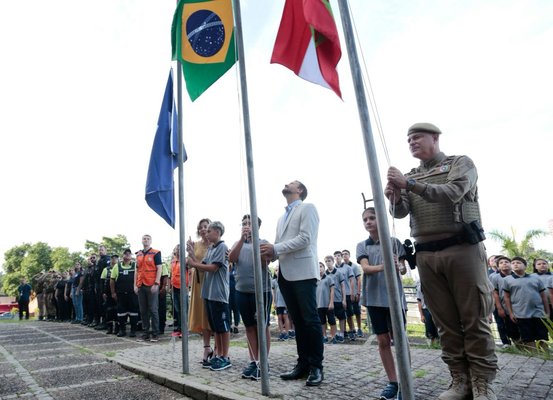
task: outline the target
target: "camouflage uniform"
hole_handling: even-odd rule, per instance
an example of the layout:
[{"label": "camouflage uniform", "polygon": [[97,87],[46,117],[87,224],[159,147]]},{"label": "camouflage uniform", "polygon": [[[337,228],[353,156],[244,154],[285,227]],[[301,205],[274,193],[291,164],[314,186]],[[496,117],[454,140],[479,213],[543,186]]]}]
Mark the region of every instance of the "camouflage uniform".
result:
[{"label": "camouflage uniform", "polygon": [[43,321],[45,313],[44,300],[45,295],[44,290],[44,280],[45,272],[40,272],[36,274],[31,278],[31,284],[35,293],[37,298],[38,312],[38,319]]},{"label": "camouflage uniform", "polygon": [[45,274],[44,281],[45,300],[46,312],[48,320],[54,320],[56,315],[56,304],[54,295],[57,282],[61,279],[61,275],[55,271],[52,270]]}]

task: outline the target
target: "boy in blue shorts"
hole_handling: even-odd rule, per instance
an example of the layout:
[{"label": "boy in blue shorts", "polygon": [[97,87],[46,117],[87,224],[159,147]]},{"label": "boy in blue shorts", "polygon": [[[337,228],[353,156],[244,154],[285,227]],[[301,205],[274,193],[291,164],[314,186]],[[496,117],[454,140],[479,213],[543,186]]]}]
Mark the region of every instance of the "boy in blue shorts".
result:
[{"label": "boy in blue shorts", "polygon": [[334,337],[337,343],[344,343],[344,337],[346,318],[346,299],[344,294],[345,292],[345,279],[343,274],[339,272],[334,263],[334,257],[328,254],[324,259],[326,267],[326,275],[334,280],[334,315],[339,320],[340,328]]},{"label": "boy in blue shorts", "polygon": [[[369,233],[369,238],[357,244],[356,255],[357,261],[360,265],[364,274],[363,278],[362,303],[367,309],[374,332],[377,336],[378,347],[381,360],[389,382],[382,391],[379,400],[391,400],[400,395],[397,375],[393,355],[391,349],[391,320],[388,296],[384,273],[384,262],[379,239],[375,208],[369,207],[362,214],[363,223],[365,228]],[[400,270],[406,272],[404,268],[400,268],[399,259],[406,254],[400,241],[392,237],[392,244],[395,256],[397,283],[402,298],[403,314],[405,319],[406,302],[399,273]]]},{"label": "boy in blue shorts", "polygon": [[[323,263],[319,263],[321,280],[317,281],[317,290],[316,292],[318,312],[321,323],[323,338],[323,343],[336,343],[335,337],[336,333],[336,321],[334,315],[334,287],[335,285],[334,280],[325,274],[325,267]],[[330,326],[331,336],[330,340],[327,336],[327,321]]]},{"label": "boy in blue shorts", "polygon": [[548,334],[547,329],[541,320],[547,316],[549,306],[544,284],[537,276],[528,274],[525,271],[527,264],[526,260],[521,257],[513,257],[511,264],[513,274],[505,278],[503,282],[503,288],[505,304],[510,318],[518,327],[523,345],[531,349],[536,349],[536,340],[540,346],[547,350],[547,346]]},{"label": "boy in blue shorts", "polygon": [[208,225],[207,238],[210,244],[204,259],[200,262],[195,259],[193,248],[187,248],[189,255],[187,261],[189,267],[193,267],[206,272],[202,288],[201,295],[205,302],[209,324],[215,336],[215,356],[210,360],[205,362],[204,367],[216,371],[227,369],[232,366],[228,355],[230,342],[229,297],[229,280],[228,249],[225,243],[221,239],[225,229],[222,223],[217,220]]}]

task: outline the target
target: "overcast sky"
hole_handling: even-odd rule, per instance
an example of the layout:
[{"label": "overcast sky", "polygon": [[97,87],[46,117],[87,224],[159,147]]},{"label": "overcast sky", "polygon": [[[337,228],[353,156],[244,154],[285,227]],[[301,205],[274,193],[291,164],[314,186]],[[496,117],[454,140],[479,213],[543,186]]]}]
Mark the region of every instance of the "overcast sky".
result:
[{"label": "overcast sky", "polygon": [[[135,251],[140,248],[141,234],[151,233],[155,247],[167,255],[178,241],[178,234],[148,207],[144,199],[146,173],[158,115],[171,62],[170,31],[175,0],[147,0],[47,1],[0,1],[0,31],[2,58],[0,81],[0,130],[3,144],[0,165],[2,171],[0,253],[25,242],[44,242],[82,252],[86,240],[100,241],[103,236],[126,235]],[[551,173],[553,89],[551,46],[553,42],[553,1],[429,1],[351,0],[351,5],[365,70],[370,79],[388,153],[387,158],[371,112],[382,178],[389,163],[406,172],[419,163],[408,152],[406,131],[414,122],[429,121],[442,128],[441,147],[446,154],[466,154],[475,161],[479,174],[479,187],[484,229],[509,232],[513,226],[520,237],[529,229],[548,229],[548,220],[553,219]],[[299,179],[309,188],[308,200],[316,205],[320,215],[319,258],[338,249],[355,249],[356,243],[366,238],[360,217],[363,207],[361,193],[373,197],[344,41],[339,69],[343,102],[331,91],[304,81],[282,66],[269,63],[284,0],[242,1],[258,212],[263,221],[261,237],[273,241],[277,221],[286,203],[280,192],[284,184]],[[190,159],[185,164],[185,231],[194,237],[197,220],[204,217],[222,221],[228,229],[223,238],[231,245],[239,236],[241,215],[249,212],[242,123],[239,105],[238,74],[236,66],[194,103],[184,98],[184,141]],[[390,221],[390,229],[402,240],[409,236],[408,219]],[[540,247],[553,252],[553,238],[549,236],[535,243]],[[337,2],[331,1],[342,40],[343,36]],[[486,241],[490,254],[499,252],[498,242]]]}]

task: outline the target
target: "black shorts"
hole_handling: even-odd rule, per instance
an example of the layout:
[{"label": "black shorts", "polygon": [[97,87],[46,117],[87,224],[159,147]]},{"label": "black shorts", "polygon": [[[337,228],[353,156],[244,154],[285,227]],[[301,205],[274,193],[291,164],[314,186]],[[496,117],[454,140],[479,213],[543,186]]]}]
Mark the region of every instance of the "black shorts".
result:
[{"label": "black shorts", "polygon": [[329,325],[334,326],[336,325],[336,320],[334,314],[334,310],[330,310],[327,308],[318,308],[318,313],[321,324],[322,325],[326,325],[328,320]]},{"label": "black shorts", "polygon": [[521,340],[524,342],[530,342],[540,340],[548,341],[548,332],[546,327],[540,318],[535,318],[517,318],[517,324],[520,334]]},{"label": "black shorts", "polygon": [[[236,291],[236,298],[238,305],[239,311],[243,321],[245,327],[249,327],[257,325],[257,319],[256,300],[255,293],[247,293]],[[270,324],[270,313],[272,301],[272,296],[271,292],[263,292],[263,298],[265,313],[266,325],[269,326]]]},{"label": "black shorts", "polygon": [[230,311],[228,303],[219,302],[217,301],[205,300],[205,302],[207,313],[208,321],[212,331],[216,333],[225,333],[230,331],[230,326],[229,317]]},{"label": "black shorts", "polygon": [[288,313],[287,308],[285,307],[276,307],[276,311],[277,315],[287,315]]},{"label": "black shorts", "polygon": [[354,314],[353,305],[351,299],[351,295],[346,295],[346,306],[345,311],[348,318],[353,316]]},{"label": "black shorts", "polygon": [[[373,332],[378,335],[388,333],[391,331],[392,327],[390,311],[390,308],[386,307],[381,307],[367,306],[367,311],[369,315],[372,327]],[[405,317],[405,312],[403,312],[403,321],[405,326],[406,322]]]},{"label": "black shorts", "polygon": [[343,306],[342,302],[334,302],[334,314],[336,318],[340,321],[345,320],[346,318],[346,312]]},{"label": "black shorts", "polygon": [[353,314],[357,316],[360,315],[361,315],[361,309],[359,299],[358,301],[354,301],[352,302]]}]

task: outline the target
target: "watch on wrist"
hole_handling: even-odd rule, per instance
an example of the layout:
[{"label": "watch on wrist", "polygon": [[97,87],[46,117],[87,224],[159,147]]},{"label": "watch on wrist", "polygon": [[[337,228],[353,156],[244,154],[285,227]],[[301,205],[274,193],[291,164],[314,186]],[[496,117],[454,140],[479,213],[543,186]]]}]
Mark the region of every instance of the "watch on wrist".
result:
[{"label": "watch on wrist", "polygon": [[407,182],[406,191],[408,192],[412,191],[412,190],[416,184],[417,183],[415,179],[411,178],[409,178],[408,180],[407,178]]}]

